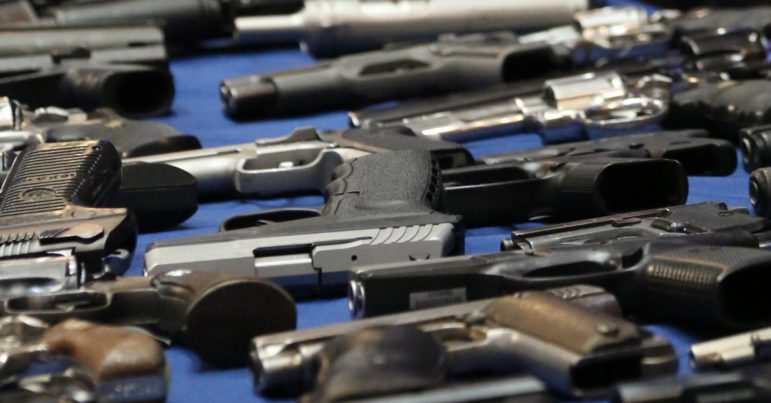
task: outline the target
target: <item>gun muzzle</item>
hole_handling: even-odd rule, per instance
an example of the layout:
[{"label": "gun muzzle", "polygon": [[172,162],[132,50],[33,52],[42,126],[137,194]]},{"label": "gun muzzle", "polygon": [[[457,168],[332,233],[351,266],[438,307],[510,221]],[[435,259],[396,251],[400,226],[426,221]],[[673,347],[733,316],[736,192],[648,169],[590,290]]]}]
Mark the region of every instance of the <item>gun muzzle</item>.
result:
[{"label": "gun muzzle", "polygon": [[760,168],[751,173],[749,184],[749,195],[750,201],[757,215],[765,217],[769,217],[771,214],[769,207],[771,204],[771,194],[769,194],[771,178],[771,168]]},{"label": "gun muzzle", "polygon": [[771,126],[761,126],[742,130],[739,136],[739,146],[742,153],[744,167],[747,172],[751,172],[759,168],[771,166]]},{"label": "gun muzzle", "polygon": [[228,116],[235,118],[239,118],[243,116],[252,115],[261,111],[270,110],[274,105],[277,99],[278,93],[275,85],[259,76],[246,76],[225,80],[221,83],[220,90],[220,94],[225,112]]}]

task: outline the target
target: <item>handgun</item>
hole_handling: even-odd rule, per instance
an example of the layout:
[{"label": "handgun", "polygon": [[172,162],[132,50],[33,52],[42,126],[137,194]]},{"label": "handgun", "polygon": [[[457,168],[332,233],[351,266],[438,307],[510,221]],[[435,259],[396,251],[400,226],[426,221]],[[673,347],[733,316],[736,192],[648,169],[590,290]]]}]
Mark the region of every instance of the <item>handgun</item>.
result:
[{"label": "handgun", "polygon": [[[627,211],[639,205],[658,206],[683,203],[687,195],[687,180],[684,169],[676,161],[657,159],[603,159],[562,163],[551,161],[518,165],[501,164],[441,170],[437,160],[427,151],[407,150],[390,153],[372,154],[339,165],[325,191],[325,205],[321,210],[303,209],[274,210],[232,217],[223,223],[218,234],[157,242],[149,246],[145,258],[145,272],[153,274],[179,269],[228,272],[273,279],[297,297],[309,293],[344,292],[348,271],[357,267],[374,264],[430,259],[463,253],[463,225],[483,225],[491,222],[504,223],[533,215],[552,215],[555,219],[574,216],[596,216],[611,211]],[[628,178],[639,178],[633,184]]]},{"label": "handgun", "polygon": [[[123,119],[107,108],[88,113],[75,109],[66,110],[56,107],[41,108],[33,111],[24,108],[14,101],[0,96],[0,179],[5,179],[18,153],[25,148],[39,144],[89,140],[109,140],[123,158],[181,150],[200,149],[200,143],[194,136],[181,134],[176,129],[163,124]],[[198,207],[196,179],[185,171],[172,166],[156,164],[135,164],[122,167],[120,186],[117,192],[108,203],[110,207],[127,207],[134,213],[140,230],[154,230],[172,227],[181,223],[194,214]],[[58,153],[53,148],[46,153]]]},{"label": "handgun", "polygon": [[63,401],[101,401],[160,402],[165,400],[168,380],[168,371],[162,348],[151,336],[132,328],[115,326],[106,326],[78,320],[68,320],[50,328],[43,322],[29,316],[11,316],[0,319],[0,402]]},{"label": "handgun", "polygon": [[[753,31],[721,32],[680,39],[683,50],[678,53],[660,57],[628,57],[607,62],[588,73],[573,75],[564,73],[553,78],[525,80],[524,75],[515,83],[445,96],[405,102],[394,106],[372,108],[349,113],[351,124],[356,127],[377,127],[396,124],[405,125],[424,135],[460,141],[523,132],[535,132],[541,135],[545,143],[576,141],[645,130],[652,124],[662,120],[673,126],[677,122],[666,117],[677,115],[669,106],[671,97],[681,108],[685,96],[678,93],[694,91],[698,94],[723,77],[752,78],[767,68],[767,53],[761,35]],[[680,118],[682,128],[701,127]],[[540,66],[545,62],[529,61],[528,65]]]},{"label": "handgun", "polygon": [[[482,88],[527,79],[518,70],[518,64],[507,59],[515,57],[522,47],[512,33],[504,32],[492,34],[475,34],[463,36],[443,36],[437,43],[416,45],[351,55],[307,67],[270,74],[239,77],[225,80],[220,87],[225,113],[236,119],[273,115],[289,115],[360,107],[386,101],[445,94]],[[547,107],[578,107],[593,100],[585,94],[594,90],[593,96],[606,96],[621,103],[627,98],[632,98],[627,104],[639,104],[646,100],[649,105],[640,115],[654,115],[665,106],[655,104],[657,91],[668,84],[667,80],[643,80],[637,89],[634,84],[628,84],[610,72],[610,76],[587,73],[569,77],[557,82],[538,80],[540,85],[527,85],[519,95],[527,99],[498,106],[510,109],[525,101],[531,102],[519,107],[535,113]],[[594,109],[601,109],[602,102],[597,100]],[[554,94],[550,92],[552,86],[556,86]],[[645,94],[647,88],[654,94]],[[632,109],[635,105],[627,105],[627,109]],[[612,104],[617,110],[621,105]]]},{"label": "handgun", "polygon": [[610,70],[546,80],[535,80],[498,91],[482,91],[455,95],[440,99],[428,99],[433,102],[423,101],[406,102],[393,107],[350,113],[352,126],[379,127],[397,124],[409,127],[416,132],[434,139],[464,141],[521,132],[535,132],[540,134],[546,144],[597,138],[651,128],[664,117],[668,110],[670,79],[656,74],[633,78]]},{"label": "handgun", "polygon": [[381,129],[355,129],[333,132],[324,132],[309,128],[298,129],[285,137],[257,140],[252,143],[176,152],[125,159],[123,163],[132,164],[138,162],[168,164],[182,169],[196,177],[200,197],[207,198],[240,194],[264,197],[270,197],[301,192],[314,192],[321,193],[329,182],[334,169],[344,162],[368,154],[400,150],[419,149],[431,151],[442,168],[461,167],[475,163],[471,154],[459,145],[448,142],[436,142],[425,139],[405,128],[394,127]]},{"label": "handgun", "polygon": [[664,403],[687,402],[744,403],[763,403],[771,400],[771,388],[767,382],[771,375],[771,366],[766,365],[753,367],[738,371],[720,373],[716,372],[694,373],[673,377],[667,377],[617,385],[612,403]]},{"label": "handgun", "polygon": [[114,145],[123,158],[127,158],[186,150],[201,149],[201,144],[195,136],[181,133],[173,127],[155,122],[133,120],[122,118],[110,109],[103,108],[87,113],[78,109],[67,109],[50,106],[31,110],[6,97],[0,97],[0,148],[2,152],[17,151],[29,145],[53,142],[84,140],[108,140]]},{"label": "handgun", "polygon": [[533,29],[569,23],[575,13],[586,10],[597,2],[585,0],[549,0],[538,3],[523,1],[492,0],[473,4],[460,0],[444,0],[380,2],[373,2],[358,0],[305,0],[301,9],[291,14],[241,16],[234,19],[236,41],[256,43],[272,43],[299,42],[304,50],[317,57],[325,57],[376,49],[393,42],[418,41],[431,40],[440,34],[449,33],[463,34],[499,30]]},{"label": "handgun", "polygon": [[[670,106],[670,113],[664,123],[668,127],[678,128],[689,127],[701,127],[708,128],[713,135],[736,141],[752,155],[751,145],[745,143],[747,136],[740,138],[739,132],[743,129],[755,127],[771,123],[771,98],[766,95],[771,89],[771,81],[763,79],[750,79],[746,80],[728,80],[716,82],[703,82],[691,89],[673,94]],[[763,152],[762,148],[756,152]]]},{"label": "handgun", "polygon": [[660,131],[563,144],[486,156],[476,159],[481,164],[491,164],[517,162],[521,163],[553,159],[572,159],[577,160],[601,157],[626,158],[660,158],[676,160],[684,167],[689,176],[728,176],[735,170],[737,160],[734,145],[726,140],[711,138],[706,130],[683,130],[681,131]]},{"label": "handgun", "polygon": [[[714,69],[751,62],[765,62],[766,53],[759,35],[743,37],[730,32],[741,27],[718,25],[706,32],[700,27],[689,30],[675,28],[680,14],[662,13],[649,17],[645,9],[629,7],[595,9],[576,13],[572,24],[519,37],[509,31],[440,36],[434,43],[396,44],[380,50],[355,54],[297,69],[226,79],[220,87],[226,115],[239,119],[273,115],[287,115],[318,112],[328,110],[357,108],[382,102],[471,90],[497,85],[534,79],[556,78],[591,71],[611,60],[641,57],[663,59],[656,62],[664,71],[681,70],[683,66]],[[702,17],[696,14],[682,17],[697,20]],[[678,53],[681,43],[686,49]],[[709,62],[704,65],[698,62],[703,59]]]},{"label": "handgun", "polygon": [[300,402],[377,402],[390,401],[413,402],[456,402],[483,401],[554,402],[553,397],[542,382],[533,376],[518,375],[462,382],[451,382],[449,355],[441,342],[428,333],[407,325],[396,326],[383,326],[364,329],[334,338],[324,344],[315,361],[320,364],[312,390],[301,397]]},{"label": "handgun", "polygon": [[[770,359],[769,350],[771,343],[771,328],[765,328],[693,344],[689,351],[690,362],[693,369],[697,370],[714,369],[724,370],[731,368],[746,366],[753,364],[766,362]],[[758,305],[759,310],[765,308]]]},{"label": "handgun", "polygon": [[770,278],[771,252],[747,247],[724,246],[736,244],[757,244],[757,240],[745,233],[691,239],[679,237],[667,242],[644,242],[594,247],[567,248],[530,255],[516,252],[435,259],[431,261],[363,267],[352,273],[349,290],[350,306],[354,317],[374,316],[499,296],[515,292],[550,288],[575,284],[589,284],[602,287],[616,295],[625,314],[654,322],[663,322],[717,329],[749,329],[771,323],[767,307],[771,302],[758,286]]},{"label": "handgun", "polygon": [[[76,256],[84,276],[95,277],[122,273],[126,270],[136,242],[136,226],[132,215],[124,208],[103,207],[117,191],[120,183],[121,165],[118,153],[109,142],[101,141],[78,141],[35,145],[24,149],[14,161],[0,191],[0,256],[5,259],[32,259],[42,256]],[[37,274],[33,271],[25,273],[33,278]]]},{"label": "handgun", "polygon": [[265,14],[270,15],[293,12],[302,8],[303,0],[261,0],[257,1],[245,0],[166,0],[162,1],[150,0],[113,0],[108,2],[95,2],[83,4],[67,4],[47,8],[38,13],[38,17],[60,26],[112,26],[126,24],[154,24],[163,29],[169,45],[190,47],[204,40],[229,37],[233,35],[233,17],[240,15]]},{"label": "handgun", "polygon": [[[480,403],[496,401],[505,402],[530,403],[553,403],[557,401],[552,394],[541,381],[534,377],[526,375],[516,375],[487,380],[475,380],[442,384],[415,391],[401,393],[383,394],[379,392],[379,396],[350,399],[344,401],[360,403],[385,403],[397,400],[404,403],[458,403],[473,402]],[[317,398],[314,394],[311,398]]]},{"label": "handgun", "polygon": [[321,210],[307,209],[271,210],[231,219],[224,223],[219,233],[153,243],[148,248],[145,258],[145,272],[150,275],[182,269],[194,271],[212,271],[267,278],[278,283],[295,296],[328,292],[344,293],[347,273],[351,267],[382,262],[432,258],[463,252],[463,232],[461,217],[438,212],[442,188],[440,168],[429,152],[420,150],[405,150],[392,153],[368,155],[343,164],[336,168],[325,190],[325,205]]},{"label": "handgun", "polygon": [[[285,291],[266,280],[214,273],[194,273],[183,271],[176,271],[153,277],[125,277],[114,280],[93,281],[73,289],[63,288],[56,292],[8,296],[0,300],[0,316],[15,315],[30,315],[52,325],[73,318],[101,323],[145,328],[157,337],[181,343],[194,351],[205,361],[220,366],[242,365],[248,358],[249,341],[256,335],[295,329],[296,312],[294,303]],[[19,281],[17,287],[32,287],[36,282]]]},{"label": "handgun", "polygon": [[172,77],[168,69],[166,52],[163,42],[163,33],[157,28],[148,26],[88,28],[28,27],[0,28],[0,94],[18,101],[32,108],[55,106],[88,110],[108,106],[121,116],[137,118],[162,115],[169,111],[174,95],[174,87]]},{"label": "handgun", "polygon": [[539,228],[514,230],[509,238],[501,242],[501,250],[522,250],[528,253],[536,253],[564,246],[606,245],[626,239],[639,240],[698,235],[709,237],[711,233],[730,231],[743,231],[757,235],[758,246],[766,249],[769,245],[767,237],[762,234],[771,229],[766,218],[750,215],[746,208],[730,208],[723,203],[713,201],[686,205],[638,211],[544,226]]},{"label": "handgun", "polygon": [[[376,327],[411,325],[439,340],[447,351],[449,372],[457,380],[474,373],[495,374],[499,375],[516,373],[524,369],[547,384],[551,389],[570,396],[601,397],[616,382],[659,374],[673,373],[677,367],[677,356],[667,341],[605,311],[617,312],[618,308],[612,296],[600,289],[583,286],[552,290],[548,293],[536,291],[511,295],[499,298],[375,318],[288,333],[281,333],[255,338],[252,345],[252,363],[257,389],[263,393],[300,393],[312,387],[325,348],[333,338]],[[584,299],[583,307],[570,302]]]},{"label": "handgun", "polygon": [[742,129],[739,133],[739,140],[738,144],[742,154],[743,165],[746,172],[750,173],[758,169],[771,166],[771,125],[763,125]]},{"label": "handgun", "polygon": [[763,217],[771,218],[771,168],[767,167],[757,169],[751,173],[749,183],[749,199],[756,214]]}]

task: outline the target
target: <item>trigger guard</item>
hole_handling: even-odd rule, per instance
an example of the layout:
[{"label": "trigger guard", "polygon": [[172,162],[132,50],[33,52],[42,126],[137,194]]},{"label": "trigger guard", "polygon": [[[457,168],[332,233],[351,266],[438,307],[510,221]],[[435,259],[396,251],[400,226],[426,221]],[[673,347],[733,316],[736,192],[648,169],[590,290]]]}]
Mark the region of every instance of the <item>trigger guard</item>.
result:
[{"label": "trigger guard", "polygon": [[319,211],[315,209],[305,208],[288,208],[284,209],[268,210],[254,213],[244,214],[231,217],[223,221],[219,228],[219,232],[224,232],[241,229],[254,228],[274,223],[278,223],[316,217],[320,215]]}]

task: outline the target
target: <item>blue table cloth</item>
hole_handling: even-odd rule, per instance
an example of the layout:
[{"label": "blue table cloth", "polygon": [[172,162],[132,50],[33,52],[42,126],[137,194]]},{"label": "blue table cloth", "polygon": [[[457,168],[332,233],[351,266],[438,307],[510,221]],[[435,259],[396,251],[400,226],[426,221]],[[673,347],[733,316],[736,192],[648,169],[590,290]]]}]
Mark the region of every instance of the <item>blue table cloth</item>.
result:
[{"label": "blue table cloth", "polygon": [[[237,123],[227,119],[222,113],[218,92],[220,81],[225,78],[304,66],[314,62],[312,58],[294,49],[234,51],[215,49],[199,55],[174,60],[171,65],[175,78],[177,93],[172,115],[156,120],[172,125],[183,132],[197,135],[205,147],[251,142],[255,139],[287,135],[295,128],[310,126],[321,129],[342,129],[348,126],[346,114],[341,112],[289,119]],[[251,375],[247,368],[224,370],[208,367],[193,353],[180,347],[170,347],[166,353],[171,371],[169,402],[263,401],[254,393]],[[321,195],[264,200],[246,199],[232,201],[202,204],[196,214],[180,227],[168,231],[141,235],[129,275],[142,275],[144,249],[153,241],[178,238],[214,232],[222,220],[234,215],[264,209],[287,207],[312,207],[322,203]],[[724,201],[731,206],[750,207],[748,197],[748,175],[740,167],[732,176],[717,178],[690,178],[690,190],[689,203],[711,200]],[[346,299],[336,299],[298,303],[299,328],[325,325],[349,320]],[[465,144],[476,157],[507,151],[541,146],[540,139],[534,135],[516,135],[507,137],[473,142]],[[498,251],[500,240],[507,236],[514,226],[471,229],[466,238],[467,254]],[[691,343],[702,336],[665,326],[649,325],[650,329],[667,337],[674,343],[681,358],[680,372],[687,372],[687,351]],[[619,1],[610,3],[627,4],[632,3]]]}]

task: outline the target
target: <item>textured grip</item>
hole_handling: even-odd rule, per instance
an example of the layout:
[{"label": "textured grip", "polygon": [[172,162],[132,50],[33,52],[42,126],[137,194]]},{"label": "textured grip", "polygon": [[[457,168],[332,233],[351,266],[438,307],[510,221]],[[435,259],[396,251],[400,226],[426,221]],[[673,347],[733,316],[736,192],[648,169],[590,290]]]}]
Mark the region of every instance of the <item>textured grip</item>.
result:
[{"label": "textured grip", "polygon": [[702,231],[708,232],[737,230],[741,230],[751,232],[755,232],[767,230],[771,224],[767,219],[751,215],[745,209],[729,209],[725,204],[716,202],[705,202],[683,206],[668,208],[669,213],[661,219],[667,223],[683,228],[690,226],[698,228]]},{"label": "textured grip", "polygon": [[644,291],[638,307],[646,317],[656,320],[687,320],[691,323],[707,327],[737,329],[757,327],[769,323],[771,315],[771,298],[765,287],[771,279],[771,273],[768,269],[771,259],[767,251],[747,248],[708,246],[683,246],[655,244],[650,247],[650,257],[639,279]]},{"label": "textured grip", "polygon": [[771,122],[771,81],[763,80],[746,80],[744,81],[727,81],[716,83],[703,83],[693,89],[675,94],[672,100],[670,118],[672,124],[681,127],[691,127],[703,125],[713,132],[730,139],[736,139],[740,129]]},{"label": "textured grip", "polygon": [[325,189],[325,205],[322,215],[375,215],[389,212],[408,213],[426,213],[438,209],[441,198],[442,183],[440,169],[437,162],[431,158],[431,152],[420,150],[408,150],[389,153],[368,155],[344,164],[335,169],[332,182]]},{"label": "textured grip", "polygon": [[53,327],[44,335],[42,342],[51,353],[70,356],[90,369],[97,377],[101,381],[150,376],[163,376],[166,370],[166,365],[164,355],[159,343],[151,337],[136,330],[123,327],[103,326],[79,320],[67,320]]},{"label": "textured grip", "polygon": [[43,216],[60,215],[64,209],[71,205],[90,206],[98,206],[105,203],[107,198],[119,185],[121,160],[113,145],[105,141],[83,141],[54,144],[45,144],[26,149],[17,158],[3,186],[0,207],[0,221],[17,216]]},{"label": "textured grip", "polygon": [[542,292],[530,292],[497,299],[484,309],[488,321],[516,330],[560,346],[568,350],[581,354],[591,353],[603,349],[639,341],[641,337],[638,327],[632,323],[609,315],[582,308],[562,299],[558,296]]},{"label": "textured grip", "polygon": [[389,126],[389,127],[366,129],[355,129],[347,130],[341,133],[341,146],[350,146],[372,152],[396,151],[417,149],[429,151],[438,162],[442,169],[467,166],[475,163],[472,156],[465,148],[454,142],[432,140],[422,135],[418,135],[409,128],[401,126]]},{"label": "textured grip", "polygon": [[429,388],[442,383],[448,375],[448,358],[443,346],[430,335],[410,326],[390,326],[363,330],[336,338],[326,343],[316,359],[319,370],[315,387],[311,393],[303,397],[302,402],[333,402],[354,400],[361,398],[386,395]]}]

